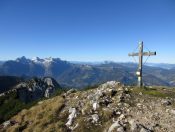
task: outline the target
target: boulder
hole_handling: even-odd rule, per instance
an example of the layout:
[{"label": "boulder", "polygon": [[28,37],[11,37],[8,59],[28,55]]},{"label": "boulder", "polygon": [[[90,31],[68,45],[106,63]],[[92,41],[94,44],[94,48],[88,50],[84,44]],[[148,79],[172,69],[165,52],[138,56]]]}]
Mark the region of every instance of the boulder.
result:
[{"label": "boulder", "polygon": [[99,119],[99,116],[97,114],[93,114],[92,117],[92,123],[98,123]]},{"label": "boulder", "polygon": [[71,89],[66,92],[66,96],[72,93],[74,93],[78,90],[74,89]]},{"label": "boulder", "polygon": [[123,126],[121,126],[119,121],[115,121],[110,127],[108,130],[108,132],[113,132],[113,131],[118,129],[119,128]]},{"label": "boulder", "polygon": [[137,130],[139,129],[138,122],[136,122],[136,121],[132,119],[132,120],[129,121],[130,126],[130,130],[133,132],[139,131]]},{"label": "boulder", "polygon": [[94,102],[93,105],[93,110],[96,111],[99,107],[99,106],[98,102]]},{"label": "boulder", "polygon": [[77,112],[76,108],[70,108],[69,111],[70,114],[68,118],[68,122],[66,124],[67,127],[71,126],[73,122],[73,119],[76,118],[77,114]]},{"label": "boulder", "polygon": [[162,105],[168,106],[172,104],[173,103],[169,100],[165,99],[161,101]]},{"label": "boulder", "polygon": [[175,109],[171,109],[173,110],[170,110],[170,113],[174,115],[175,115]]}]

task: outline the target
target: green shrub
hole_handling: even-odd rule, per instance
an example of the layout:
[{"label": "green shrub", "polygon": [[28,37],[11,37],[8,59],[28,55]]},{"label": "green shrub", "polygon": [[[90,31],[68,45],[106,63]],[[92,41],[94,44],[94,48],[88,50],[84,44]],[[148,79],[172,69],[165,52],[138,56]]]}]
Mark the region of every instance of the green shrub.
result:
[{"label": "green shrub", "polygon": [[0,97],[0,123],[4,122],[4,121],[8,120],[13,116],[15,115],[23,109],[27,108],[25,109],[27,109],[36,104],[37,102],[37,101],[30,103],[26,104],[18,99],[16,92],[12,92],[4,96]]}]

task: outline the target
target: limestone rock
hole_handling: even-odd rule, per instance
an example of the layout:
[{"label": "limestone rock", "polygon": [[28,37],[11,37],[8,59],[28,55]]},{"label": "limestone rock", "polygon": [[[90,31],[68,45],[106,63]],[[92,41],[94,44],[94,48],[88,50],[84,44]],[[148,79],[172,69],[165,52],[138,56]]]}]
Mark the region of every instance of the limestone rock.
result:
[{"label": "limestone rock", "polygon": [[92,123],[98,123],[99,119],[99,116],[97,114],[93,114],[95,115],[92,115]]},{"label": "limestone rock", "polygon": [[71,126],[73,122],[73,119],[76,118],[77,114],[77,110],[74,108],[70,108],[69,111],[70,114],[68,118],[68,122],[66,124],[67,127]]},{"label": "limestone rock", "polygon": [[55,88],[51,87],[47,88],[45,91],[45,95],[43,95],[47,98],[50,98],[54,93],[55,92]]},{"label": "limestone rock", "polygon": [[96,111],[99,107],[99,106],[98,102],[94,102],[93,105],[93,110]]},{"label": "limestone rock", "polygon": [[173,110],[170,110],[170,113],[174,115],[175,115],[175,109],[171,109]]},{"label": "limestone rock", "polygon": [[162,105],[168,106],[172,104],[170,100],[165,99],[161,101]]},{"label": "limestone rock", "polygon": [[117,121],[113,123],[110,127],[108,131],[109,132],[113,132],[114,130],[120,128],[121,127],[123,126],[121,126],[119,121]]},{"label": "limestone rock", "polygon": [[57,82],[52,78],[48,77],[44,77],[46,78],[34,78],[27,80],[23,82],[22,82],[16,86],[15,86],[14,90],[15,89],[20,100],[26,103],[37,100],[44,97],[48,98],[53,95],[56,90],[57,89],[61,88]]},{"label": "limestone rock", "polygon": [[132,132],[138,131],[139,127],[137,122],[136,121],[132,119],[132,120],[129,121],[130,125],[130,128]]},{"label": "limestone rock", "polygon": [[67,94],[65,95],[68,95],[77,91],[76,89],[71,89],[65,93]]}]

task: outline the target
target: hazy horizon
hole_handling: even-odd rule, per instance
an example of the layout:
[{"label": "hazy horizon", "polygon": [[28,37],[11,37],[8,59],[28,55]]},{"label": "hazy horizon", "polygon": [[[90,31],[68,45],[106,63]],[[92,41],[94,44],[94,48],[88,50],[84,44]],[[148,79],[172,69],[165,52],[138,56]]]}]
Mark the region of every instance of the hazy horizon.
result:
[{"label": "hazy horizon", "polygon": [[[58,58],[64,61],[72,62],[79,63],[103,63],[107,62],[111,63],[109,62],[120,63],[138,63],[137,59],[136,61],[132,58],[131,57],[131,61],[122,61],[108,60],[103,60],[99,61],[99,60],[94,61],[88,60],[90,61],[86,60],[88,61],[74,60],[68,60],[58,57],[53,57],[49,56],[51,57],[39,57],[40,59],[44,59],[52,57],[50,58]],[[19,58],[24,57],[27,59],[31,59],[31,60],[39,56],[31,57],[21,56],[13,59],[1,60],[0,61],[3,62],[11,60],[15,61],[15,60]],[[171,63],[157,62],[153,62],[147,61],[147,64],[168,64],[172,65],[170,64],[175,64],[175,63]]]}]

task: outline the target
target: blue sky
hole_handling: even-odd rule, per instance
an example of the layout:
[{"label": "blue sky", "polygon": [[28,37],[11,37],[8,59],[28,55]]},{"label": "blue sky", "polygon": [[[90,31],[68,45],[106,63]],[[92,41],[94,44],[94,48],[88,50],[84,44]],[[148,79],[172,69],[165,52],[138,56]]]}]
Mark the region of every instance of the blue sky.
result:
[{"label": "blue sky", "polygon": [[37,56],[42,58],[45,57],[58,57],[66,60],[83,61],[99,61],[108,60],[125,62],[126,61],[133,61],[132,58],[128,57],[128,53],[133,51],[136,48],[139,41],[144,41],[145,46],[153,51],[157,51],[157,56],[149,58],[149,62],[175,63],[175,0],[0,0],[0,60],[14,59],[21,56],[25,56],[31,58]]}]

